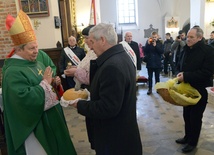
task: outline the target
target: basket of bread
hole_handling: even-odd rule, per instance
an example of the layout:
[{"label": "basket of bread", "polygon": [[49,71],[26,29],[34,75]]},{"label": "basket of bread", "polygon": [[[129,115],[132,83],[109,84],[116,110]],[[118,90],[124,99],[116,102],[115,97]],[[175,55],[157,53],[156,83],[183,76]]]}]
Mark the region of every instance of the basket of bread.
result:
[{"label": "basket of bread", "polygon": [[188,83],[181,82],[178,82],[177,78],[173,78],[175,79],[169,79],[168,81],[164,82],[158,82],[155,86],[155,88],[162,98],[169,103],[173,104],[174,105],[182,106],[195,105],[200,100],[201,96],[199,92]]},{"label": "basket of bread", "polygon": [[83,89],[75,90],[75,88],[70,88],[72,89],[69,89],[64,92],[62,98],[61,96],[60,104],[65,107],[69,106],[67,105],[71,105],[75,102],[77,102],[77,100],[86,100],[88,99],[90,95],[89,96],[89,91],[87,89]]}]

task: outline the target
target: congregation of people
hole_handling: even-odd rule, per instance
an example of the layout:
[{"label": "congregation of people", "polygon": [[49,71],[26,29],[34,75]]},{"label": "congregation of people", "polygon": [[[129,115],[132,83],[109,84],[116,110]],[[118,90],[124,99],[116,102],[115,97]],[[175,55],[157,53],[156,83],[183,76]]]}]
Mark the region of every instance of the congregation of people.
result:
[{"label": "congregation of people", "polygon": [[[191,28],[187,33],[183,30],[179,30],[177,38],[172,38],[170,33],[166,32],[164,41],[155,30],[147,40],[144,46],[140,43],[134,41],[132,32],[126,32],[124,36],[124,41],[127,42],[134,52],[136,57],[136,64],[134,64],[122,45],[118,43],[117,33],[111,24],[102,23],[95,25],[89,25],[82,30],[82,35],[84,36],[85,48],[79,47],[74,36],[68,37],[68,46],[62,49],[59,63],[60,75],[56,75],[56,67],[51,60],[43,51],[39,50],[35,34],[33,30],[31,30],[32,37],[19,41],[15,40],[12,36],[24,33],[13,29],[13,23],[8,24],[8,29],[15,46],[6,60],[3,69],[3,97],[5,129],[8,149],[8,154],[13,155],[23,154],[32,155],[36,154],[45,155],[75,155],[76,151],[71,140],[60,102],[64,104],[68,104],[76,109],[79,114],[85,117],[88,139],[91,145],[91,149],[95,150],[96,155],[143,155],[143,148],[140,133],[138,126],[136,112],[136,72],[140,72],[142,64],[145,64],[148,75],[148,88],[147,95],[152,95],[156,83],[160,82],[160,78],[161,74],[170,78],[177,78],[179,82],[184,82],[188,83],[200,92],[202,97],[196,105],[183,107],[184,129],[184,136],[174,141],[177,143],[186,145],[181,149],[185,153],[193,151],[197,146],[201,130],[203,114],[205,110],[207,102],[207,92],[205,88],[213,85],[214,63],[214,31],[212,31],[209,39],[205,43],[203,35],[203,30],[197,26]],[[87,88],[90,93],[90,100],[77,99],[71,102],[60,99],[63,90],[65,91],[71,88],[78,90]],[[21,10],[17,16],[28,21],[28,16]],[[65,79],[66,84],[62,86],[61,79]],[[20,134],[17,128],[25,132]],[[14,94],[12,99],[9,94]]]},{"label": "congregation of people", "polygon": [[203,36],[203,30],[198,26],[194,26],[189,30],[187,34],[182,30],[178,31],[178,36],[173,40],[170,33],[166,33],[165,40],[163,43],[160,43],[157,33],[153,32],[151,36],[146,43],[144,50],[146,66],[148,72],[149,88],[147,94],[149,96],[152,92],[152,83],[153,71],[155,74],[155,83],[160,82],[160,72],[162,71],[164,76],[169,76],[169,72],[171,72],[171,78],[177,78],[178,82],[183,82],[188,83],[192,86],[197,90],[198,90],[202,97],[201,98],[196,105],[184,106],[183,108],[184,130],[184,136],[174,141],[179,144],[185,144],[181,151],[184,153],[192,152],[197,146],[199,140],[202,124],[203,114],[206,108],[207,102],[207,95],[206,87],[213,86],[214,60],[213,35],[214,35],[212,30],[210,37],[207,42]]}]

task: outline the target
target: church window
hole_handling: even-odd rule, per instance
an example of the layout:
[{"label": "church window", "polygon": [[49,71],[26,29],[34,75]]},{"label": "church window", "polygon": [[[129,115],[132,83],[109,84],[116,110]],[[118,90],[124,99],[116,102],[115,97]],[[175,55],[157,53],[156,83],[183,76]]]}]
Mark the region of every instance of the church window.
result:
[{"label": "church window", "polygon": [[118,0],[117,2],[118,18],[118,24],[136,24],[136,5],[135,0]]}]

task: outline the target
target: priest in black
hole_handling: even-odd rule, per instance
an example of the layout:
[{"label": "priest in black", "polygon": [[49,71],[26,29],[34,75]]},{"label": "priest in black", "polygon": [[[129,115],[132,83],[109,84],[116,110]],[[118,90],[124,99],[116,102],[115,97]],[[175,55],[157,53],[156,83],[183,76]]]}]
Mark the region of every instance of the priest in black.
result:
[{"label": "priest in black", "polygon": [[125,41],[128,43],[135,53],[137,62],[137,70],[140,71],[141,69],[141,64],[140,53],[138,43],[134,41],[132,41],[132,33],[130,32],[126,32],[125,35]]}]

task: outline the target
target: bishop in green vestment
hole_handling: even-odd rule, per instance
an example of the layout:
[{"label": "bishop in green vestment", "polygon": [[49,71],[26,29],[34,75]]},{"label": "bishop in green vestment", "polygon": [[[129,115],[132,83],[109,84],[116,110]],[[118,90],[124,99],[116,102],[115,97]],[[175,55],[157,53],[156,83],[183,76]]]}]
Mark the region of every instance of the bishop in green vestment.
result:
[{"label": "bishop in green vestment", "polygon": [[[20,11],[17,18],[19,20],[12,21],[11,19],[7,21],[13,22],[7,27],[11,35],[11,37],[15,46],[11,53],[10,58],[6,59],[3,68],[2,92],[4,113],[4,122],[7,146],[9,155],[76,155],[76,152],[72,143],[62,110],[58,102],[56,94],[53,90],[51,85],[53,72],[50,66],[46,67],[42,62],[36,60],[38,55],[38,44],[37,44],[34,32],[31,28],[27,15],[22,11]],[[18,33],[17,25],[21,27]],[[14,25],[15,29],[12,29]]]}]

